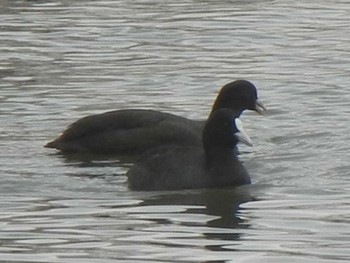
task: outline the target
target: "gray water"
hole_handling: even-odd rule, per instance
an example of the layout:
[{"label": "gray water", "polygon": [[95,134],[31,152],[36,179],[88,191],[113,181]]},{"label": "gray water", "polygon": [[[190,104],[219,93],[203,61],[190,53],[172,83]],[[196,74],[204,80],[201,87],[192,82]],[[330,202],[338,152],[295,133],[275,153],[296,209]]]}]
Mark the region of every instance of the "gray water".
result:
[{"label": "gray water", "polygon": [[[182,1],[126,0],[87,1],[79,0],[2,0],[0,8],[0,242],[0,262],[7,262],[288,262],[350,262],[350,181],[349,166],[350,130],[349,126],[350,108],[350,3],[344,0],[324,1],[299,0],[243,1],[186,0]],[[217,190],[201,190],[170,192],[133,192],[128,190],[125,175],[128,167],[113,159],[88,161],[65,158],[54,150],[43,148],[44,144],[55,137],[69,124],[81,117],[110,110],[129,108],[152,108],[196,119],[205,119],[220,87],[226,83],[241,78],[252,81],[258,88],[261,99],[269,110],[265,118],[253,113],[245,113],[242,119],[255,144],[253,148],[240,146],[241,158],[252,177],[253,185]]]}]

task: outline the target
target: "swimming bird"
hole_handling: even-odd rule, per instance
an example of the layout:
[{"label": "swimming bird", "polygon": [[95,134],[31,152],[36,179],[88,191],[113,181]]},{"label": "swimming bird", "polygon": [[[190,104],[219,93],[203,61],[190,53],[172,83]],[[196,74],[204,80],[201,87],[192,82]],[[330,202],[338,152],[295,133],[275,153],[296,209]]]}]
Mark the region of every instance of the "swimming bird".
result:
[{"label": "swimming bird", "polygon": [[[55,148],[65,153],[81,153],[104,154],[127,155],[137,155],[147,150],[158,146],[167,145],[185,145],[189,146],[194,145],[201,146],[201,135],[205,121],[201,121],[193,120],[172,114],[153,110],[135,109],[127,109],[123,110],[117,110],[85,117],[78,120],[69,126],[59,137],[44,146],[50,148]],[[237,80],[223,86],[218,95],[211,110],[213,111],[223,108],[229,108],[239,117],[244,110],[248,109],[263,113],[266,109],[258,99],[256,87],[250,82],[245,80]]]},{"label": "swimming bird", "polygon": [[248,173],[236,155],[235,148],[239,141],[252,146],[251,138],[244,132],[241,121],[238,118],[232,117],[238,115],[229,109],[220,109],[213,112],[208,119],[203,130],[202,141],[202,147],[196,146],[174,146],[174,145],[158,147],[145,152],[141,156],[127,172],[129,188],[132,190],[176,190],[198,188],[218,188],[222,187],[249,184],[251,181]]}]

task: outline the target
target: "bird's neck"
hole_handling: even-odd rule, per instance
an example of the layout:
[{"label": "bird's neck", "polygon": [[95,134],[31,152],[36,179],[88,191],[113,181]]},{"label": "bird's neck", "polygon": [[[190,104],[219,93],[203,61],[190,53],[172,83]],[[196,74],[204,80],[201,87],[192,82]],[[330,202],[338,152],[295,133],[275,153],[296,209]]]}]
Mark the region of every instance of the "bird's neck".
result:
[{"label": "bird's neck", "polygon": [[233,160],[237,159],[237,157],[234,149],[230,148],[224,148],[226,149],[221,148],[219,149],[211,149],[206,151],[206,162],[208,167],[216,165],[219,165],[224,163],[233,161]]},{"label": "bird's neck", "polygon": [[216,110],[224,108],[228,108],[234,111],[239,116],[241,115],[242,111],[242,109],[233,107],[236,106],[232,104],[232,101],[227,101],[227,102],[221,99],[222,98],[217,98],[212,107],[212,112],[216,111]]}]

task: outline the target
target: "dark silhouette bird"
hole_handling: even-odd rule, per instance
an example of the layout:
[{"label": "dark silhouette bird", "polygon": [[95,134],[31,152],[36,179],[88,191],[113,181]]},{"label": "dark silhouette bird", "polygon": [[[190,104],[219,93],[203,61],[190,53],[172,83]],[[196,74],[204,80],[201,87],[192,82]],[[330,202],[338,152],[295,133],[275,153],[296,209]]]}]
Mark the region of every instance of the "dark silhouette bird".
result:
[{"label": "dark silhouette bird", "polygon": [[[59,137],[44,146],[50,148],[55,148],[65,153],[85,153],[100,154],[131,155],[140,154],[149,149],[164,145],[183,145],[192,146],[194,145],[201,146],[201,135],[205,121],[200,121],[192,120],[172,114],[153,110],[131,109],[119,110],[89,116],[79,119],[68,127]],[[212,107],[212,111],[223,108],[230,108],[238,118],[244,110],[248,109],[262,113],[266,110],[263,105],[258,99],[256,87],[251,82],[244,80],[237,80],[222,87]]]},{"label": "dark silhouette bird", "polygon": [[229,109],[220,109],[213,112],[207,121],[203,130],[202,141],[202,147],[196,146],[177,146],[171,145],[158,147],[145,152],[135,163],[129,170],[127,174],[128,178],[129,188],[133,190],[175,190],[197,188],[217,188],[221,187],[241,185],[250,183],[250,178],[248,173],[239,160],[235,151],[235,147],[239,141],[249,145],[253,145],[248,135],[244,132],[241,121],[233,116],[238,115]]}]

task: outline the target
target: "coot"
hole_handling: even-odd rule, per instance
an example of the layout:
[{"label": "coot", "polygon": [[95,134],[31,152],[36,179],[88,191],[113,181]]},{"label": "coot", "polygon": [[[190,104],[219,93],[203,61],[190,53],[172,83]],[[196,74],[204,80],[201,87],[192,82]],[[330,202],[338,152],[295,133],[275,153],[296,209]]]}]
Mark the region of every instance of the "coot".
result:
[{"label": "coot", "polygon": [[249,184],[250,180],[249,174],[238,159],[234,149],[239,141],[248,145],[252,144],[250,139],[244,131],[241,123],[238,118],[233,118],[238,114],[229,109],[219,109],[212,113],[206,123],[204,128],[202,137],[203,143],[202,147],[196,146],[163,146],[152,149],[143,153],[141,156],[129,170],[127,174],[128,178],[129,188],[133,190],[174,190],[198,188],[213,188]]},{"label": "coot", "polygon": [[[126,110],[119,110],[88,116],[80,119],[69,126],[59,137],[45,145],[45,147],[58,149],[63,152],[70,153],[81,153],[104,154],[127,155],[141,154],[142,152],[155,147],[164,145],[201,146],[201,135],[205,121],[200,121],[192,120],[172,114],[153,110],[131,109]],[[263,113],[265,109],[258,99],[256,87],[251,82],[244,80],[237,80],[222,87],[212,107],[212,111],[222,108],[231,108],[236,115],[234,117],[239,117],[242,112],[247,109]]]}]

